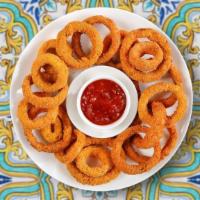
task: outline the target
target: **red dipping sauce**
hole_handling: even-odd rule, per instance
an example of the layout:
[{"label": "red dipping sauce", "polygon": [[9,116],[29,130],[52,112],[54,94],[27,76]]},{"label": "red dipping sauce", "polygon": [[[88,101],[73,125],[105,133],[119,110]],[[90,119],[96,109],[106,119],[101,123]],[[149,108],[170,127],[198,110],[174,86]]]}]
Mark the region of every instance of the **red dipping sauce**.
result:
[{"label": "red dipping sauce", "polygon": [[81,97],[81,109],[86,118],[93,123],[97,125],[107,125],[111,124],[119,119],[122,115],[125,109],[126,105],[126,96],[123,90],[116,82],[106,79],[101,79],[93,82],[88,85],[83,92],[82,96]]}]

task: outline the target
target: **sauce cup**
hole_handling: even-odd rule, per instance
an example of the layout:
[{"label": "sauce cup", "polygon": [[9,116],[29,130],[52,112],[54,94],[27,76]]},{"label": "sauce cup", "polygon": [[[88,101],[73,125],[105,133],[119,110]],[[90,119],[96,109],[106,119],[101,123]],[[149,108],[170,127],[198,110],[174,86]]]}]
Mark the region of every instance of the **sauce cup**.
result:
[{"label": "sauce cup", "polygon": [[[128,91],[122,82],[111,76],[104,76],[106,75],[101,76],[99,75],[94,78],[90,79],[84,83],[80,90],[79,91],[77,97],[77,107],[78,113],[83,121],[89,126],[90,126],[97,129],[105,130],[112,129],[117,126],[121,124],[125,119],[127,116],[129,112],[130,106],[130,96]],[[124,111],[120,118],[112,123],[107,125],[99,125],[95,124],[88,119],[87,118],[84,114],[81,108],[81,98],[84,91],[90,83],[101,79],[105,79],[110,80],[116,83],[121,87],[125,94],[126,98],[126,106]]]}]

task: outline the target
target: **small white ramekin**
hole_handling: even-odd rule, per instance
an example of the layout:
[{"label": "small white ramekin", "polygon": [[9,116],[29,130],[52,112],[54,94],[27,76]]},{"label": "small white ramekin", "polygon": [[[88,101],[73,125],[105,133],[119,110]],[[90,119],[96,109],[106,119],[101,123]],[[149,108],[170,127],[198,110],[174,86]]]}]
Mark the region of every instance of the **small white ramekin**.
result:
[{"label": "small white ramekin", "polygon": [[[90,126],[97,129],[104,130],[112,129],[117,126],[121,124],[125,119],[127,116],[129,112],[130,106],[130,96],[128,91],[121,81],[117,80],[118,79],[111,77],[113,76],[103,75],[104,76],[99,75],[98,77],[92,78],[85,82],[79,91],[77,97],[77,107],[78,113],[83,121],[89,126]],[[110,80],[117,83],[122,89],[124,92],[126,96],[126,106],[124,111],[121,117],[116,121],[110,124],[106,125],[98,125],[93,123],[87,119],[87,118],[82,111],[81,106],[81,98],[84,91],[89,84],[95,81],[99,80],[101,79],[105,79]]]}]

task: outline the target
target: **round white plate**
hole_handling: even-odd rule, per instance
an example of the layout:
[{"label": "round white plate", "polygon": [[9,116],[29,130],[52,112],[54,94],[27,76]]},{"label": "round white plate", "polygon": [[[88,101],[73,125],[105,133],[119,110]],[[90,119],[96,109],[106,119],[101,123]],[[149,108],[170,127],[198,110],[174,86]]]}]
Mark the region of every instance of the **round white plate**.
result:
[{"label": "round white plate", "polygon": [[[112,137],[118,134],[123,131],[130,125],[134,118],[137,112],[137,104],[138,104],[137,100],[138,98],[136,89],[133,83],[128,76],[116,68],[103,66],[99,66],[97,67],[93,67],[86,70],[79,74],[71,83],[68,91],[67,104],[67,109],[68,115],[70,119],[75,126],[77,128],[88,135],[92,137],[101,138],[105,138]],[[110,129],[101,129],[87,125],[81,117],[78,111],[76,102],[78,93],[86,81],[99,75],[106,76],[111,76],[115,78],[120,81],[124,85],[133,101],[130,101],[130,108],[127,116],[122,123],[121,123],[117,126]]]},{"label": "round white plate", "polygon": [[36,56],[39,47],[41,43],[51,38],[55,38],[57,34],[68,22],[76,20],[82,21],[84,18],[95,15],[104,15],[114,20],[121,29],[130,30],[138,28],[152,28],[164,34],[158,27],[145,19],[139,16],[129,12],[117,9],[105,8],[92,8],[78,11],[68,14],[52,22],[37,34],[30,42],[22,53],[14,71],[11,85],[10,108],[12,118],[15,132],[27,153],[34,162],[43,170],[48,174],[60,181],[68,185],[82,189],[97,191],[106,191],[124,188],[138,183],[150,177],[166,164],[174,154],[180,145],[186,133],[190,121],[192,109],[192,100],[193,98],[191,81],[187,67],[179,51],[172,41],[165,35],[168,39],[172,50],[173,61],[182,73],[185,92],[187,96],[188,104],[185,116],[182,120],[178,122],[177,126],[179,134],[179,138],[176,146],[170,154],[165,159],[161,161],[152,169],[145,173],[134,175],[129,175],[122,173],[115,179],[108,183],[96,186],[83,185],[75,180],[66,169],[64,165],[55,159],[53,154],[43,153],[45,152],[39,152],[30,146],[23,133],[23,130],[17,116],[17,106],[22,97],[21,87],[24,76],[30,73],[31,66]]}]

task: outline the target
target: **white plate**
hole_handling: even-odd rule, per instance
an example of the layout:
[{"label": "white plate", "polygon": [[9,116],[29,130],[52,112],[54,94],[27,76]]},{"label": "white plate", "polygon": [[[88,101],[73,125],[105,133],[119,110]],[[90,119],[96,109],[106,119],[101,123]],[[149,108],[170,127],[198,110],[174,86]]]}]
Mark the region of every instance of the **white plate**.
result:
[{"label": "white plate", "polygon": [[15,132],[17,135],[25,150],[32,160],[43,170],[48,174],[60,181],[68,185],[82,189],[97,191],[106,191],[124,188],[138,183],[150,177],[166,164],[174,154],[180,145],[186,133],[190,121],[192,109],[192,100],[193,98],[191,81],[187,67],[179,51],[172,41],[167,37],[171,46],[174,63],[177,65],[182,74],[185,92],[187,96],[188,104],[187,110],[185,116],[177,125],[179,136],[178,143],[171,153],[165,159],[161,161],[152,169],[145,173],[137,175],[129,175],[121,173],[119,177],[109,183],[96,186],[83,185],[79,183],[69,174],[64,165],[55,159],[53,154],[43,153],[39,152],[30,146],[25,137],[20,123],[16,114],[18,102],[23,98],[21,92],[17,92],[21,89],[22,82],[25,76],[30,73],[31,65],[35,58],[39,47],[41,43],[51,38],[55,38],[57,34],[68,22],[76,20],[82,20],[87,17],[99,14],[109,17],[114,20],[121,29],[130,30],[138,28],[152,28],[164,34],[158,27],[145,19],[139,16],[129,12],[117,9],[105,8],[92,8],[78,11],[68,14],[52,22],[37,34],[27,46],[21,55],[14,72],[11,85],[11,94],[10,101],[11,109],[10,109]]},{"label": "white plate", "polygon": [[[116,68],[103,66],[99,66],[97,67],[89,68],[78,75],[78,77],[74,79],[70,85],[68,92],[67,103],[67,111],[70,119],[75,126],[76,127],[83,132],[90,136],[98,138],[103,138],[112,137],[118,134],[123,131],[130,125],[134,118],[137,112],[137,107],[138,103],[137,100],[138,98],[136,89],[133,83],[128,76]],[[101,129],[94,127],[90,126],[84,122],[80,115],[78,111],[76,102],[77,100],[77,96],[80,89],[84,84],[86,81],[99,75],[106,76],[111,76],[115,78],[121,82],[127,90],[129,94],[132,99],[132,101],[130,101],[130,108],[127,116],[122,123],[121,123],[117,126],[110,129],[109,128]]]}]

